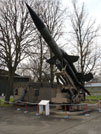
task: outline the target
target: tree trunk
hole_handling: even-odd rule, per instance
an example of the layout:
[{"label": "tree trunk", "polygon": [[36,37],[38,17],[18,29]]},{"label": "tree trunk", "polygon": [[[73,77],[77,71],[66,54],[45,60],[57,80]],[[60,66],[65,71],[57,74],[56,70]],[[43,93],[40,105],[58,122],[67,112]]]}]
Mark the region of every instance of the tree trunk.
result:
[{"label": "tree trunk", "polygon": [[[54,65],[50,65],[50,81],[51,85],[53,85],[54,79],[53,66]],[[54,57],[53,56],[53,54],[50,48],[50,58]]]},{"label": "tree trunk", "polygon": [[39,36],[40,42],[40,62],[39,75],[39,80],[40,84],[42,81],[42,72],[43,60],[43,51],[42,38],[43,37]]},{"label": "tree trunk", "polygon": [[5,101],[8,102],[10,101],[10,98],[11,92],[13,89],[14,74],[13,73],[9,73],[8,76],[8,88],[6,90]]}]

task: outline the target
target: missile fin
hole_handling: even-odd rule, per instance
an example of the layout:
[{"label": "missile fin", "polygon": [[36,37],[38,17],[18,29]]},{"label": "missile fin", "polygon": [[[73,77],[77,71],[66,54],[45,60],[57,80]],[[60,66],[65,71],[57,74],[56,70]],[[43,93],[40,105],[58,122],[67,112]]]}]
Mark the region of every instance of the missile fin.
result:
[{"label": "missile fin", "polygon": [[75,62],[78,61],[79,57],[80,56],[76,56],[68,55],[68,57],[71,62]]},{"label": "missile fin", "polygon": [[56,56],[53,56],[53,57],[47,60],[46,62],[53,65],[56,64],[56,58],[57,60]]},{"label": "missile fin", "polygon": [[85,81],[87,82],[91,80],[92,78],[93,80],[93,76],[92,73],[87,73],[89,74],[85,74],[84,77]]},{"label": "missile fin", "polygon": [[78,61],[79,57],[80,56],[67,55],[69,54],[63,53],[65,59],[70,62],[74,63],[74,62]]},{"label": "missile fin", "polygon": [[77,78],[78,76],[79,81],[85,82],[86,81],[87,82],[91,80],[92,78],[93,80],[93,76],[92,73],[89,73],[84,75],[81,73],[77,73]]}]

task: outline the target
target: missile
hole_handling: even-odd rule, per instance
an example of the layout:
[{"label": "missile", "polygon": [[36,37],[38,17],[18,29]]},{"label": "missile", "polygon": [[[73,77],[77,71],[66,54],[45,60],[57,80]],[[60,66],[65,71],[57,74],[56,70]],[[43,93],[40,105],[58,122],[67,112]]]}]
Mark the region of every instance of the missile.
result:
[{"label": "missile", "polygon": [[[89,94],[90,94],[84,87],[81,83],[82,83],[83,80],[84,82],[84,76],[80,73],[78,73],[74,65],[72,64],[77,61],[79,57],[77,56],[73,56],[69,55],[60,48],[58,46],[54,39],[52,37],[48,29],[44,24],[43,22],[38,16],[26,2],[26,5],[28,9],[32,19],[36,27],[41,34],[44,39],[48,45],[51,49],[54,54],[54,57],[50,58],[52,59],[47,60],[48,63],[57,65],[58,69],[61,71],[63,67],[67,66],[66,67],[66,71],[68,75],[69,73],[69,75],[73,81],[76,87],[80,89],[82,89]],[[86,73],[86,78],[87,78],[89,79],[87,80],[92,79],[92,75],[91,73],[87,75]],[[57,62],[58,60],[58,64]]]},{"label": "missile", "polygon": [[41,34],[46,42],[49,46],[53,52],[59,59],[60,61],[62,58],[62,53],[60,49],[58,49],[58,47],[56,43],[52,37],[49,31],[46,27],[42,21],[37,15],[29,6],[30,5],[26,4],[29,11],[32,19],[34,22],[34,23]]}]

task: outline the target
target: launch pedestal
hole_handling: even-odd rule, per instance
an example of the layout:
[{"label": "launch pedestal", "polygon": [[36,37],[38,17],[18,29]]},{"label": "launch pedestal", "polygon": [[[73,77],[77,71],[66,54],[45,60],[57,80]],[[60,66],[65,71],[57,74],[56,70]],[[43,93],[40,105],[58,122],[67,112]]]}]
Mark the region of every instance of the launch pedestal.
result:
[{"label": "launch pedestal", "polygon": [[63,92],[62,94],[59,87],[57,90],[56,97],[54,98],[52,98],[52,102],[55,103],[67,103],[67,98],[65,98]]}]

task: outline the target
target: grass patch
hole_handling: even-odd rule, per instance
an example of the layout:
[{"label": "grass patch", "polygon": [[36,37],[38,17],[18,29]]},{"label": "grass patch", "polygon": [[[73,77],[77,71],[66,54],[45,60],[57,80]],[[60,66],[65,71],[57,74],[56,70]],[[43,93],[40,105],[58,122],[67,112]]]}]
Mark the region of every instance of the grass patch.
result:
[{"label": "grass patch", "polygon": [[[10,103],[14,101],[14,98],[12,97],[10,97],[10,102],[9,100]],[[0,101],[3,102],[5,101],[5,98],[1,98]]]},{"label": "grass patch", "polygon": [[101,100],[101,96],[98,96],[98,100]]},{"label": "grass patch", "polygon": [[84,103],[88,103],[92,104],[97,103],[100,99],[101,101],[101,96],[86,96],[86,99]]},{"label": "grass patch", "polygon": [[11,97],[10,100],[10,102],[14,102],[14,98]]},{"label": "grass patch", "polygon": [[5,107],[13,106],[13,104],[11,104],[13,101],[14,101],[13,97],[10,97],[10,101],[8,102],[11,103],[9,104],[5,103],[5,98],[1,98],[0,101],[0,106]]},{"label": "grass patch", "polygon": [[96,96],[86,96],[86,100],[96,100],[97,99]]},{"label": "grass patch", "polygon": [[92,100],[94,101],[90,100],[86,100],[83,102],[82,103],[94,104],[98,102],[97,100]]},{"label": "grass patch", "polygon": [[13,104],[9,104],[1,103],[0,106],[3,107],[9,107],[13,106]]},{"label": "grass patch", "polygon": [[86,100],[98,100],[96,101],[101,100],[101,96],[86,96]]}]

